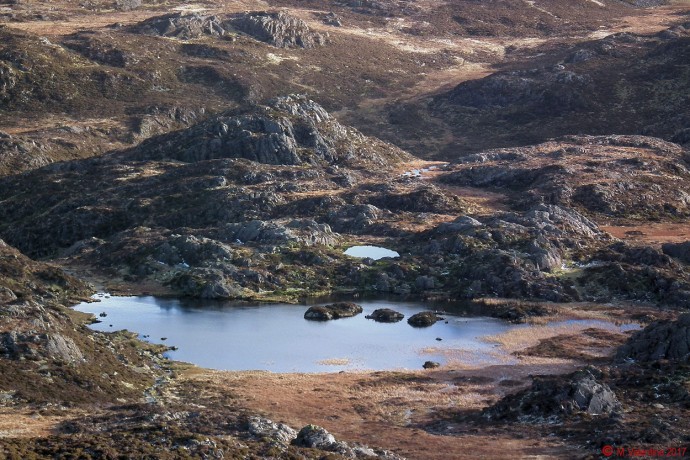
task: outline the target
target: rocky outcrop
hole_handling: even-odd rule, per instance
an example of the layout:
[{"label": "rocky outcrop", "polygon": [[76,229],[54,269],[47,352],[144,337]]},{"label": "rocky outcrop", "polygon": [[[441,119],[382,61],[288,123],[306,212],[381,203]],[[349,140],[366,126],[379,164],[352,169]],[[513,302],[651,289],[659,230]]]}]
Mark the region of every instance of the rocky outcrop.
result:
[{"label": "rocky outcrop", "polygon": [[338,235],[326,224],[320,224],[313,220],[307,219],[295,219],[285,223],[277,222],[253,221],[241,223],[229,224],[221,228],[218,233],[226,241],[254,242],[264,244],[283,244],[291,242],[295,242],[306,245],[334,245],[338,240]]},{"label": "rocky outcrop", "polygon": [[[316,103],[299,95],[273,100],[269,106],[257,107],[248,114],[217,117],[180,131],[151,139],[131,150],[81,162],[63,163],[34,174],[52,178],[43,182],[40,188],[32,187],[32,195],[46,193],[45,199],[32,200],[33,205],[19,204],[21,195],[11,191],[16,189],[8,183],[2,185],[1,235],[16,232],[16,242],[26,251],[35,255],[44,255],[55,247],[68,247],[80,240],[109,237],[118,232],[140,226],[173,229],[179,227],[212,227],[214,231],[207,236],[232,243],[255,239],[259,243],[280,243],[292,241],[308,244],[334,244],[337,237],[328,226],[310,219],[286,219],[287,216],[306,214],[304,204],[296,199],[294,208],[285,205],[285,196],[293,192],[321,189],[326,178],[339,173],[324,171],[330,165],[357,168],[374,167],[383,172],[395,163],[410,158],[407,154],[391,146],[369,138],[341,125]],[[32,223],[36,230],[30,238],[15,225],[5,224],[32,208],[36,211],[44,205],[56,213]],[[105,195],[98,177],[112,177]],[[269,168],[270,165],[289,166],[285,168]],[[23,181],[16,176],[7,182]],[[309,168],[289,168],[308,164]],[[324,215],[336,206],[329,205]],[[63,175],[64,181],[52,180]]]},{"label": "rocky outcrop", "polygon": [[339,302],[323,306],[315,306],[311,307],[305,312],[304,317],[305,319],[319,321],[325,321],[343,318],[352,317],[362,312],[363,308],[359,305],[348,302]]},{"label": "rocky outcrop", "polygon": [[[644,134],[669,140],[688,125],[687,96],[677,98],[677,94],[688,95],[688,80],[673,71],[675,66],[684,66],[687,61],[688,29],[675,26],[656,36],[619,33],[573,47],[566,57],[561,50],[545,54],[534,67],[493,73],[485,78],[463,82],[450,91],[436,96],[430,106],[435,117],[442,120],[461,139],[447,146],[444,153],[449,159],[461,152],[472,152],[487,148],[531,144],[575,132],[594,134]],[[421,117],[409,120],[410,131],[414,132],[413,123]],[[490,131],[496,134],[488,138],[482,134]]]},{"label": "rocky outcrop", "polygon": [[680,316],[674,321],[660,321],[651,324],[644,329],[633,334],[627,342],[620,347],[616,355],[616,360],[620,362],[631,361],[643,363],[650,363],[662,360],[685,363],[690,362],[690,314],[686,313]]},{"label": "rocky outcrop", "polygon": [[4,62],[0,62],[0,97],[5,97],[10,94],[12,90],[16,85],[19,77],[13,67],[6,62],[2,61]]},{"label": "rocky outcrop", "polygon": [[0,325],[5,331],[0,331],[0,358],[22,361],[27,360],[36,361],[45,360],[75,365],[82,364],[85,360],[84,354],[73,338],[68,335],[71,331],[65,329],[66,318],[49,311],[33,300],[24,300],[0,307],[0,314],[9,318]]},{"label": "rocky outcrop", "polygon": [[115,5],[118,10],[125,11],[129,11],[134,10],[138,8],[142,5],[142,0],[116,0]]},{"label": "rocky outcrop", "polygon": [[131,27],[132,32],[187,40],[198,38],[204,35],[219,37],[226,35],[226,30],[223,23],[223,19],[217,16],[207,16],[196,14],[173,13],[168,15],[154,17]]},{"label": "rocky outcrop", "polygon": [[311,48],[322,46],[326,43],[326,37],[321,34],[312,31],[305,22],[284,12],[253,12],[234,16],[229,22],[236,29],[258,40],[280,48],[288,48],[292,47]]},{"label": "rocky outcrop", "polygon": [[355,443],[351,444],[341,441],[337,441],[335,437],[325,429],[316,425],[307,425],[300,430],[296,437],[292,442],[293,445],[301,447],[313,448],[336,453],[346,458],[356,459],[377,458],[384,460],[404,460],[392,452],[384,450],[373,449],[365,445]]},{"label": "rocky outcrop", "polygon": [[335,437],[322,427],[315,425],[307,425],[300,430],[297,437],[293,442],[294,445],[304,447],[324,449],[333,446],[336,442]]},{"label": "rocky outcrop", "polygon": [[622,411],[622,407],[615,394],[607,384],[600,382],[601,374],[597,369],[589,367],[564,377],[539,377],[534,380],[531,387],[516,394],[507,396],[494,405],[483,411],[484,417],[494,420],[504,420],[537,423],[541,423],[545,420],[558,420],[574,414],[584,413],[590,416],[603,416]]},{"label": "rocky outcrop", "polygon": [[130,27],[131,32],[188,40],[199,38],[203,36],[220,37],[233,39],[237,32],[243,33],[255,39],[279,48],[311,48],[322,46],[326,43],[326,36],[312,31],[305,22],[284,12],[272,12],[262,11],[220,16],[210,15],[176,13],[167,15],[154,17]]},{"label": "rocky outcrop", "polygon": [[339,15],[332,12],[327,13],[322,13],[317,15],[321,20],[324,24],[337,27],[341,27],[343,24],[343,18]]},{"label": "rocky outcrop", "polygon": [[381,209],[386,209],[390,211],[397,212],[403,211],[414,212],[459,213],[466,210],[466,204],[457,196],[448,194],[431,185],[426,184],[422,184],[417,190],[402,194],[393,193],[389,192],[370,198],[369,203]]},{"label": "rocky outcrop", "polygon": [[68,363],[78,362],[83,360],[84,356],[82,352],[73,340],[69,337],[58,334],[47,334],[46,354],[53,359],[61,360]]},{"label": "rocky outcrop", "polygon": [[251,435],[260,438],[267,438],[279,445],[282,445],[286,447],[297,437],[298,432],[286,424],[280,423],[276,423],[269,419],[257,416],[253,416],[249,418],[248,425],[248,430]]},{"label": "rocky outcrop", "polygon": [[544,316],[554,313],[554,310],[544,303],[532,302],[521,300],[497,299],[486,298],[473,301],[481,308],[482,314],[519,324],[527,322],[530,318]]},{"label": "rocky outcrop", "polygon": [[383,308],[374,310],[370,315],[366,315],[366,319],[371,319],[378,322],[391,323],[399,322],[404,318],[403,314],[388,308]]},{"label": "rocky outcrop", "polygon": [[545,274],[561,269],[566,254],[578,245],[599,245],[608,238],[594,223],[574,210],[558,206],[541,204],[523,212],[504,213],[487,218],[476,219],[465,215],[452,222],[441,224],[431,232],[435,238],[427,247],[427,253],[437,255],[445,254],[447,258],[457,258],[459,264],[453,269],[454,277],[459,294],[464,297],[492,296],[505,297],[539,298],[552,300],[577,298],[577,293],[570,287]]},{"label": "rocky outcrop", "polygon": [[146,109],[144,114],[133,116],[131,120],[132,138],[137,140],[144,139],[179,128],[186,127],[200,120],[205,114],[205,108],[195,109],[175,106],[171,107],[164,107],[154,106]]},{"label": "rocky outcrop", "polygon": [[407,322],[412,326],[422,328],[431,326],[437,322],[445,318],[438,316],[435,312],[427,311],[423,312],[417,313],[408,318]]},{"label": "rocky outcrop", "polygon": [[479,108],[506,107],[512,105],[528,104],[541,107],[541,110],[556,114],[573,110],[586,108],[588,103],[584,90],[591,81],[591,77],[563,69],[555,69],[551,71],[516,71],[494,74],[483,79],[469,81],[459,85],[452,91],[449,102],[456,105]]},{"label": "rocky outcrop", "polygon": [[168,240],[157,247],[153,255],[155,259],[168,265],[175,265],[182,264],[196,266],[201,265],[205,262],[210,260],[215,261],[226,261],[234,259],[234,253],[231,247],[217,241],[206,238],[201,238],[191,235],[173,235]]},{"label": "rocky outcrop", "polygon": [[675,258],[687,264],[690,264],[690,241],[686,241],[681,243],[663,243],[662,248],[663,253],[667,255]]},{"label": "rocky outcrop", "polygon": [[495,150],[468,156],[449,168],[451,172],[441,177],[443,181],[454,185],[484,187],[497,187],[506,191],[522,206],[543,203],[575,208],[589,214],[605,214],[611,216],[641,218],[684,215],[690,212],[690,188],[686,186],[690,177],[690,171],[684,159],[684,150],[676,144],[649,137],[611,135],[607,136],[570,136],[534,146]]},{"label": "rocky outcrop", "polygon": [[363,135],[338,123],[319,105],[303,96],[294,95],[271,100],[268,106],[258,107],[246,114],[218,116],[185,130],[155,138],[127,153],[127,157],[134,159],[171,159],[189,162],[195,162],[219,158],[242,158],[265,164],[283,165],[324,164],[351,164],[355,162],[383,164],[405,158],[406,154],[396,149],[376,143],[366,143]]},{"label": "rocky outcrop", "polygon": [[245,290],[230,276],[226,274],[224,269],[206,268],[196,268],[191,270],[178,272],[166,283],[171,287],[178,291],[183,295],[205,299],[241,299],[247,297]]}]

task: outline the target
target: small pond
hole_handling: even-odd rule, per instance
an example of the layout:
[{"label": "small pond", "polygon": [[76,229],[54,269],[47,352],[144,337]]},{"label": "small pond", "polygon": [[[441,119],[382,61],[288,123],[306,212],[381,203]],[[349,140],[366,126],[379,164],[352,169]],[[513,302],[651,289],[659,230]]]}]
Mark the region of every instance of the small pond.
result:
[{"label": "small pond", "polygon": [[363,245],[361,246],[353,246],[344,251],[344,254],[352,257],[361,258],[370,258],[374,260],[378,260],[386,257],[395,258],[401,255],[397,252],[386,248],[375,246]]},{"label": "small pond", "polygon": [[[111,331],[124,329],[135,331],[148,341],[179,347],[176,351],[168,352],[168,357],[208,368],[224,370],[267,370],[275,372],[333,372],[348,370],[420,369],[425,361],[430,360],[445,363],[460,356],[461,361],[478,364],[508,363],[512,357],[500,354],[495,344],[481,340],[487,336],[498,334],[520,326],[492,318],[472,316],[472,312],[459,312],[427,328],[413,328],[405,321],[413,314],[431,308],[428,303],[379,300],[358,301],[365,311],[354,317],[322,322],[305,320],[303,316],[308,306],[285,304],[248,305],[244,303],[171,299],[151,297],[116,297],[100,294],[100,302],[78,304],[76,310],[95,314],[102,322],[91,325],[94,330]],[[364,317],[378,308],[391,308],[404,314],[405,319],[397,323],[378,323]],[[108,316],[99,317],[102,312]]]}]

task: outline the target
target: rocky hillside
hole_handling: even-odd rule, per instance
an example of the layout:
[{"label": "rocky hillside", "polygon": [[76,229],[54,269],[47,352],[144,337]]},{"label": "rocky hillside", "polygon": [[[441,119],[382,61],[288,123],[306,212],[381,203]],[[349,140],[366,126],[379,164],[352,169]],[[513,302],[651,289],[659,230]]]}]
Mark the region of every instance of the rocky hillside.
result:
[{"label": "rocky hillside", "polygon": [[[99,266],[119,268],[124,260],[127,278],[155,276],[186,294],[208,297],[246,297],[253,291],[284,289],[312,274],[314,264],[328,266],[333,248],[343,239],[330,228],[351,233],[371,225],[364,213],[368,210],[374,220],[392,213],[364,203],[386,201],[376,189],[366,190],[372,178],[394,174],[395,165],[411,156],[385,143],[362,136],[355,130],[342,126],[318,105],[302,97],[290,96],[241,114],[220,116],[181,131],[158,137],[134,149],[93,159],[58,164],[23,175],[5,179],[2,198],[4,223],[15,222],[2,228],[4,235],[31,255],[77,257]],[[416,193],[429,194],[430,206],[441,205],[433,199],[461,208],[460,200],[435,196],[432,188],[419,187]],[[420,206],[413,195],[402,194],[392,206]],[[333,265],[309,282],[311,286],[327,283]],[[285,256],[299,267],[275,268]],[[300,252],[299,248],[314,245],[321,247],[316,253]],[[29,192],[36,200],[31,207],[24,199]],[[36,190],[36,179],[46,186]],[[350,187],[363,191],[350,193]]]},{"label": "rocky hillside", "polygon": [[244,159],[263,164],[300,166],[309,165],[325,167],[329,165],[360,169],[376,167],[387,169],[399,162],[410,159],[409,155],[394,147],[374,139],[365,137],[353,129],[343,126],[330,116],[322,107],[303,96],[289,96],[270,100],[267,106],[255,107],[245,113],[219,116],[185,130],[158,137],[145,142],[131,151],[124,154],[121,158],[139,160],[177,160],[188,163],[224,158]]},{"label": "rocky hillside", "polygon": [[[433,180],[419,180],[399,173],[412,157],[396,148],[340,124],[320,106],[302,96],[288,96],[248,111],[219,115],[186,129],[156,137],[134,148],[93,159],[61,163],[2,180],[0,235],[31,256],[56,258],[78,267],[86,267],[125,283],[150,283],[183,295],[210,298],[282,299],[350,289],[388,293],[462,297],[494,296],[569,301],[575,300],[638,299],[684,307],[690,300],[690,285],[681,264],[656,248],[636,248],[617,242],[581,213],[623,215],[642,212],[638,200],[651,203],[650,215],[684,215],[685,153],[678,146],[650,138],[630,137],[571,138],[530,148],[483,152],[436,172]],[[404,255],[399,259],[368,265],[342,255],[346,244],[382,240]],[[513,197],[505,202],[513,210],[478,209],[468,195],[488,189]]]},{"label": "rocky hillside", "polygon": [[529,206],[535,203],[549,203],[576,208],[590,216],[600,218],[614,218],[645,221],[662,218],[681,218],[688,215],[690,202],[690,189],[688,185],[690,177],[690,156],[687,150],[676,144],[648,136],[570,136],[534,146],[492,150],[469,155],[447,168],[450,172],[439,179],[443,182],[458,186],[488,187],[508,194],[517,206]]},{"label": "rocky hillside", "polygon": [[[92,0],[80,6],[67,1],[50,4],[11,2],[0,9],[0,130],[39,146],[12,152],[0,148],[0,174],[16,173],[54,161],[97,155],[106,151],[128,147],[152,135],[182,128],[205,116],[234,107],[244,107],[292,92],[304,93],[330,110],[340,110],[348,123],[400,146],[412,147],[417,155],[429,158],[439,147],[411,142],[429,127],[411,111],[403,108],[371,114],[370,104],[383,107],[405,93],[432,93],[438,77],[467,79],[486,67],[509,59],[514,46],[530,55],[533,40],[561,43],[562,37],[583,36],[622,17],[639,15],[641,11],[619,1],[577,3],[550,0],[539,5],[509,0],[494,3],[491,9],[471,0],[428,8],[409,2],[278,2],[259,11],[255,6],[201,2],[195,10],[178,1],[133,3]],[[72,137],[55,129],[83,129],[85,134]],[[403,120],[416,117],[407,126]]]},{"label": "rocky hillside", "polygon": [[[253,1],[102,0],[34,2],[0,2],[0,458],[377,458],[384,459],[478,456],[599,456],[604,446],[684,446],[688,440],[688,313],[690,306],[690,98],[690,25],[687,5],[653,0],[459,0],[446,3],[404,0],[287,0]],[[94,293],[87,279],[107,291],[210,298],[292,302],[329,293],[473,302],[481,314],[524,324],[492,338],[486,354],[506,365],[484,367],[468,361],[466,350],[416,371],[303,375],[214,372],[164,360],[165,347],[146,344],[131,332],[96,333],[87,327],[95,319],[68,308]],[[343,255],[352,245],[378,245],[396,251],[400,256],[375,260]],[[431,322],[457,319],[426,312]],[[348,315],[362,308],[347,303]]]},{"label": "rocky hillside", "polygon": [[[623,33],[612,35],[602,39],[554,49],[547,47],[534,64],[520,62],[513,69],[497,72],[484,78],[463,83],[448,92],[436,96],[429,106],[432,116],[443,120],[457,136],[443,154],[447,159],[457,155],[458,149],[465,152],[483,148],[535,143],[566,134],[645,134],[687,144],[687,129],[690,122],[689,103],[685,95],[690,94],[690,23],[685,22],[652,36]],[[481,139],[487,130],[495,134],[489,139]]]},{"label": "rocky hillside", "polygon": [[63,272],[57,267],[32,261],[0,239],[0,314],[3,320],[0,326],[0,392],[3,405],[55,402],[68,403],[113,402],[118,398],[132,398],[151,384],[159,372],[153,368],[153,349],[135,343],[127,333],[106,337],[90,333],[86,326],[88,319],[74,314],[66,307],[77,299],[89,298],[92,288]]},{"label": "rocky hillside", "polygon": [[[301,458],[321,458],[325,455],[338,455],[342,458],[379,458],[385,460],[398,460],[402,458],[389,451],[339,440],[323,428],[309,425],[300,431],[242,410],[231,394],[208,388],[203,392],[188,384],[172,381],[170,364],[159,355],[165,348],[138,341],[135,334],[123,331],[108,334],[96,333],[87,328],[90,316],[77,314],[66,306],[80,298],[88,298],[91,288],[53,266],[30,260],[0,239],[0,408],[3,430],[0,440],[0,455],[7,458],[43,458],[72,455],[76,452],[91,452],[98,456],[114,453],[135,457],[178,458],[182,452],[200,458],[207,456],[230,455],[239,458],[266,458],[276,455],[297,455]],[[211,411],[198,412],[202,404],[220,407]]]}]

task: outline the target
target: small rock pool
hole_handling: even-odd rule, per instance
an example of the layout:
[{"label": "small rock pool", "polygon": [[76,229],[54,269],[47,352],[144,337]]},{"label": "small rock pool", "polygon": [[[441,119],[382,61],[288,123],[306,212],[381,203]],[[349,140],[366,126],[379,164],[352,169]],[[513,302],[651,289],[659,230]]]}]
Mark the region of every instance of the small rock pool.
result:
[{"label": "small rock pool", "polygon": [[386,257],[395,258],[401,256],[398,252],[385,248],[377,246],[365,245],[360,246],[353,246],[345,250],[343,254],[357,258],[370,258],[374,260],[378,260]]},{"label": "small rock pool", "polygon": [[[406,323],[410,315],[434,308],[431,304],[418,302],[375,300],[358,301],[365,311],[357,316],[322,322],[303,319],[309,305],[275,304],[248,305],[244,303],[146,297],[119,297],[99,294],[99,302],[78,304],[75,309],[82,312],[93,313],[101,322],[91,325],[93,329],[106,332],[124,329],[137,332],[145,340],[178,348],[166,354],[169,358],[219,370],[266,370],[276,372],[335,372],[343,370],[370,370],[421,369],[425,361],[435,361],[444,364],[454,360],[474,364],[514,363],[513,358],[482,338],[523,326],[485,317],[469,316],[467,312],[454,315],[444,314],[445,320],[426,328],[415,328]],[[379,308],[390,308],[406,315],[399,323],[379,323],[364,317]]]}]

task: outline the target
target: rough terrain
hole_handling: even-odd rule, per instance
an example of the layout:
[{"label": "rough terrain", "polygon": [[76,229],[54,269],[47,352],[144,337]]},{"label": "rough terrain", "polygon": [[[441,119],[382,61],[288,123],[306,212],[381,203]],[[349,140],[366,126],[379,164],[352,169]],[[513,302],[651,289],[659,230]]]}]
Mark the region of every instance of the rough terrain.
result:
[{"label": "rough terrain", "polygon": [[[688,310],[690,306],[690,9],[688,2],[601,0],[410,1],[406,0],[251,1],[23,0],[0,3],[0,457],[17,458],[536,458],[600,458],[605,446],[632,448],[681,448],[690,446]],[[95,319],[68,308],[98,289],[121,293],[290,302],[327,294],[472,301],[476,313],[520,324],[522,328],[487,339],[506,363],[485,365],[460,350],[451,351],[442,367],[430,361],[417,371],[310,374],[211,371],[163,359],[164,347],[141,342],[133,332],[97,333],[87,327]],[[400,257],[377,260],[345,257],[344,249],[367,243],[398,251]],[[327,320],[359,314],[354,303],[311,308],[308,319]],[[633,324],[635,332],[575,325],[578,318]],[[443,319],[434,311],[404,319],[421,328]],[[398,312],[379,310],[376,320],[401,321]]]}]

